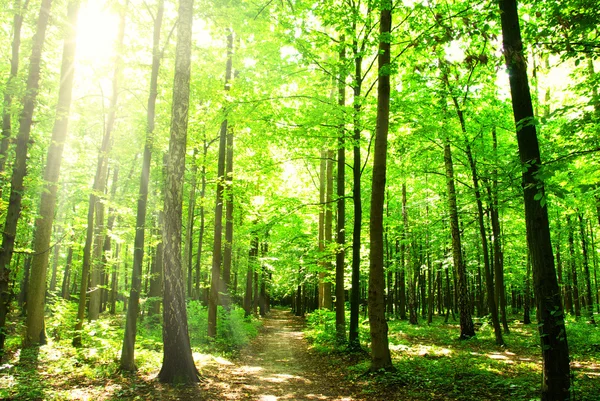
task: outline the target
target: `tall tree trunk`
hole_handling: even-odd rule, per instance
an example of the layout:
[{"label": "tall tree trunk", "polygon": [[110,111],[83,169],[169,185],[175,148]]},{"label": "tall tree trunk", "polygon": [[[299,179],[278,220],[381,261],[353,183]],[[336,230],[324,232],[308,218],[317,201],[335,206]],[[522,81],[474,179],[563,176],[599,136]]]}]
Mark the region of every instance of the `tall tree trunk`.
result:
[{"label": "tall tree trunk", "polygon": [[383,2],[381,6],[380,25],[380,37],[378,61],[379,68],[376,135],[374,149],[372,188],[370,218],[370,258],[368,300],[368,309],[371,343],[371,371],[378,371],[382,369],[391,369],[392,365],[387,333],[388,328],[385,316],[385,309],[384,294],[385,290],[384,265],[383,223],[386,177],[387,141],[389,125],[390,75],[390,38],[392,17],[391,10],[391,3]]},{"label": "tall tree trunk", "polygon": [[[26,92],[23,101],[23,108],[20,115],[18,136],[16,140],[15,161],[11,181],[10,194],[2,236],[2,243],[0,247],[0,359],[3,354],[6,334],[4,329],[9,307],[11,296],[9,288],[10,276],[10,265],[14,248],[17,226],[21,211],[21,202],[24,190],[24,181],[27,171],[27,154],[35,104],[39,89],[41,58],[49,16],[51,4],[51,0],[42,0],[35,34],[33,38]],[[36,333],[36,341],[45,342],[39,340],[43,333],[43,321]],[[45,283],[44,279],[44,287],[33,289],[39,292],[43,302]],[[29,293],[33,292],[30,287]]]},{"label": "tall tree trunk", "polygon": [[520,159],[523,165],[523,184],[527,238],[531,256],[535,297],[537,305],[538,328],[540,335],[543,363],[543,370],[541,394],[542,401],[551,400],[570,400],[570,374],[568,345],[564,322],[563,310],[556,275],[550,235],[548,213],[545,203],[540,202],[544,199],[544,184],[539,177],[541,161],[529,88],[525,58],[523,51],[516,0],[499,0],[501,18],[504,53],[509,77],[514,117],[516,125]]},{"label": "tall tree trunk", "polygon": [[[146,125],[146,133],[140,178],[140,183],[138,192],[134,246],[133,264],[131,276],[131,287],[127,304],[127,312],[122,349],[119,366],[122,371],[132,371],[136,370],[135,361],[135,345],[137,330],[137,320],[139,313],[139,302],[141,287],[142,265],[143,267],[146,218],[151,159],[154,136],[156,101],[158,94],[158,78],[161,58],[160,43],[160,35],[164,10],[164,0],[158,0],[156,15],[154,19],[152,57],[152,64],[150,78],[150,86],[147,104]],[[162,226],[159,216],[159,228]]]},{"label": "tall tree trunk", "polygon": [[[63,279],[61,289],[61,297],[66,300],[70,300],[70,289],[69,291],[71,280],[71,271],[73,256],[73,246],[74,245],[70,244],[67,252],[67,256],[65,264],[65,267],[63,275]],[[75,239],[72,237],[71,242]]]},{"label": "tall tree trunk", "polygon": [[[148,297],[150,297],[148,311],[148,315],[157,315],[160,313],[160,309],[162,302],[162,297],[163,275],[164,269],[163,246],[163,241],[159,240],[158,244],[156,245],[155,254],[152,265],[149,289]],[[158,227],[162,227],[164,218],[162,212],[158,212]]]},{"label": "tall tree trunk", "polygon": [[[341,344],[346,342],[345,298],[344,284],[345,262],[345,165],[346,161],[345,146],[345,132],[344,121],[342,121],[338,133],[337,170],[336,185],[337,203],[336,238],[337,245],[336,254],[336,304],[335,308],[336,312],[336,334],[337,342]],[[340,66],[340,72],[338,80],[338,106],[345,107],[346,101],[345,80],[346,74],[344,69]],[[342,65],[345,60],[345,48],[343,45],[340,51],[340,61]],[[343,35],[340,42],[344,42]],[[302,288],[298,286],[299,291]]]},{"label": "tall tree trunk", "polygon": [[567,223],[570,261],[569,259],[571,282],[571,294],[572,304],[574,307],[575,316],[580,318],[581,314],[581,308],[579,292],[578,283],[577,265],[576,260],[575,254],[574,237],[574,230],[571,223],[570,215],[567,215]]},{"label": "tall tree trunk", "polygon": [[[406,283],[405,274],[406,270],[405,263],[405,245],[403,240],[400,246],[400,269],[398,278],[399,282],[398,289],[398,304],[400,319],[402,320],[406,320]],[[405,210],[405,198],[406,200],[405,191],[405,184],[403,184],[403,207],[402,212],[404,216]],[[398,254],[398,240],[396,243],[396,253]]]},{"label": "tall tree trunk", "polygon": [[[15,0],[14,5],[13,34],[13,39],[11,47],[11,66],[9,75],[4,92],[4,98],[2,120],[2,137],[0,141],[0,175],[4,174],[12,132],[12,101],[15,94],[16,83],[19,67],[19,54],[23,16],[29,4],[29,0],[26,0],[22,5],[20,0]],[[0,185],[0,197],[3,189]]]},{"label": "tall tree trunk", "polygon": [[586,294],[585,298],[587,311],[590,318],[590,323],[595,326],[596,324],[594,317],[594,309],[593,307],[594,299],[592,296],[591,278],[589,266],[589,260],[587,247],[586,232],[585,227],[586,225],[583,218],[583,214],[579,212],[578,216],[580,225],[580,232],[582,247],[583,262],[584,272],[584,276],[586,287]]},{"label": "tall tree trunk", "polygon": [[206,181],[206,166],[208,149],[211,143],[207,142],[205,137],[203,147],[203,156],[201,170],[201,179],[200,202],[200,209],[199,213],[200,217],[200,224],[198,236],[197,252],[195,270],[196,270],[195,283],[196,298],[200,299],[201,288],[200,290],[202,259],[203,243],[205,227],[205,207]]},{"label": "tall tree trunk", "polygon": [[[102,303],[103,305],[101,309],[102,311],[106,311],[106,305],[109,300],[109,294],[112,294],[112,289],[110,292],[108,284],[110,273],[115,273],[114,261],[118,258],[114,255],[112,255],[112,243],[110,233],[112,232],[117,216],[113,207],[112,206],[108,208],[107,232],[104,238],[102,253],[103,274]],[[116,192],[119,175],[119,170],[118,166],[115,166],[111,183],[110,200],[112,205],[114,203],[116,196]],[[114,309],[112,309],[110,314],[114,314]]]},{"label": "tall tree trunk", "polygon": [[245,294],[244,302],[245,316],[250,316],[253,312],[253,278],[255,270],[256,270],[258,253],[258,237],[256,233],[252,233],[251,237],[251,241],[249,253],[248,265]]},{"label": "tall tree trunk", "polygon": [[446,173],[449,212],[450,216],[450,223],[452,238],[453,259],[457,282],[456,288],[457,292],[458,306],[460,318],[460,339],[469,339],[475,335],[474,327],[470,312],[468,291],[466,266],[463,258],[456,197],[456,192],[454,182],[454,174],[451,150],[449,138],[446,138],[444,145],[444,161]]},{"label": "tall tree trunk", "polygon": [[[219,293],[222,287],[221,280],[222,240],[223,200],[223,196],[225,173],[226,139],[228,127],[228,121],[225,117],[220,127],[217,181],[215,207],[214,239],[213,246],[213,253],[211,273],[211,284],[208,308],[208,336],[212,338],[216,337],[217,323],[217,307],[219,303]],[[224,89],[227,93],[230,88],[230,83],[232,76],[233,34],[229,32],[227,36],[227,58],[225,76],[225,85]]]},{"label": "tall tree trunk", "polygon": [[525,281],[524,285],[523,314],[523,324],[531,324],[530,314],[531,304],[530,276],[531,274],[531,259],[529,253],[527,256]]},{"label": "tall tree trunk", "polygon": [[332,286],[330,278],[332,269],[330,248],[333,237],[333,214],[332,210],[333,202],[333,159],[334,155],[332,150],[328,150],[326,153],[326,192],[325,196],[326,200],[325,211],[324,240],[325,245],[324,266],[326,270],[325,275],[325,279],[323,285],[323,308],[331,310],[333,306],[332,301]]},{"label": "tall tree trunk", "polygon": [[[482,248],[484,264],[484,270],[487,294],[487,305],[491,314],[493,327],[494,327],[495,339],[497,345],[503,345],[504,343],[500,326],[495,294],[489,258],[489,251],[488,247],[487,236],[484,219],[484,213],[482,200],[482,196],[479,185],[479,179],[475,162],[471,150],[470,146],[467,142],[466,148],[466,152],[471,170],[474,190],[478,213],[478,219]],[[461,117],[462,119],[462,110]]]},{"label": "tall tree trunk", "polygon": [[318,228],[318,253],[319,251],[318,266],[319,271],[318,276],[318,305],[319,309],[324,308],[324,289],[327,265],[325,254],[325,212],[326,206],[325,202],[326,198],[326,186],[327,182],[326,175],[327,167],[326,150],[322,149],[320,155],[319,184],[319,205]]},{"label": "tall tree trunk", "polygon": [[181,260],[181,239],[182,203],[188,121],[191,61],[193,8],[193,0],[180,0],[179,4],[175,72],[173,91],[172,112],[168,158],[165,188],[163,237],[164,266],[163,299],[163,363],[157,378],[163,383],[187,383],[199,381],[199,375],[193,360],[189,339],[185,298],[185,283]]},{"label": "tall tree trunk", "polygon": [[53,252],[51,277],[48,290],[52,294],[56,291],[58,268],[58,261],[60,257],[60,230],[54,229],[54,233],[55,243],[52,247]]},{"label": "tall tree trunk", "polygon": [[225,208],[225,240],[223,258],[223,275],[224,294],[227,295],[223,298],[227,306],[230,303],[231,283],[231,277],[233,234],[233,214],[234,210],[233,197],[233,162],[234,150],[233,145],[234,137],[233,130],[229,129],[226,138],[226,162],[225,183],[226,187]]},{"label": "tall tree trunk", "polygon": [[409,323],[413,325],[417,325],[418,321],[416,291],[416,274],[418,274],[418,268],[410,265],[415,263],[410,254],[410,248],[406,247],[409,241],[409,232],[407,198],[406,184],[402,183],[402,214],[403,222],[402,243],[401,247],[403,270],[405,266],[410,267],[406,270],[408,273],[408,299]]},{"label": "tall tree trunk", "polygon": [[196,158],[197,160],[198,147],[194,147],[192,158],[191,179],[186,224],[186,231],[183,255],[184,271],[187,271],[187,296],[192,297],[193,281],[192,248],[193,235],[194,229],[193,231],[195,213],[197,177],[197,171],[198,167]]},{"label": "tall tree trunk", "polygon": [[360,350],[359,329],[360,285],[360,256],[362,221],[361,178],[362,173],[361,168],[361,133],[362,129],[361,122],[361,104],[362,100],[361,96],[362,82],[363,78],[362,73],[362,65],[363,57],[356,40],[353,41],[353,54],[355,65],[353,90],[354,100],[353,129],[353,189],[352,193],[353,201],[353,210],[354,214],[352,244],[352,268],[351,281],[350,310],[349,345],[349,350]]}]

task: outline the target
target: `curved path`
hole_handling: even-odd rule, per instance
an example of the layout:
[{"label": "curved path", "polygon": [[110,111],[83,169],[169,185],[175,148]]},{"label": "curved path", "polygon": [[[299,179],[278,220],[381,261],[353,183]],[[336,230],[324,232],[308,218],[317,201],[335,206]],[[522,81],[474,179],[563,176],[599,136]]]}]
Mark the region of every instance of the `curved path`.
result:
[{"label": "curved path", "polygon": [[347,382],[337,369],[332,369],[326,357],[310,351],[302,331],[304,322],[287,311],[274,309],[265,319],[262,331],[255,341],[243,350],[239,359],[233,362],[217,359],[212,363],[203,366],[201,370],[204,380],[201,386],[212,395],[214,400],[242,400],[265,401],[299,400],[356,401],[364,399],[354,395],[361,392],[359,388]]}]

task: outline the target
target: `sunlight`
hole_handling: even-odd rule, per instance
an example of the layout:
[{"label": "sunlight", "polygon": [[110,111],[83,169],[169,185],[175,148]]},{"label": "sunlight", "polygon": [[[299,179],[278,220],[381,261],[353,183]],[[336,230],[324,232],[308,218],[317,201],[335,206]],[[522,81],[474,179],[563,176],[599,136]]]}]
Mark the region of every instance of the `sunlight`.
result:
[{"label": "sunlight", "polygon": [[107,10],[104,1],[85,2],[81,7],[79,15],[77,43],[77,57],[79,61],[85,61],[94,63],[99,62],[101,63],[110,60],[113,53],[113,47],[119,24],[119,17]]}]

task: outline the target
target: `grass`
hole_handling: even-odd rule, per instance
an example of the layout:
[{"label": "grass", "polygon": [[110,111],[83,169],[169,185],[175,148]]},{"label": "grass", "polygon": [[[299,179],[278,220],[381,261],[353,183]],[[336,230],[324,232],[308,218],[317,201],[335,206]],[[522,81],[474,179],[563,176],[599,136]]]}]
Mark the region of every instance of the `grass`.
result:
[{"label": "grass", "polygon": [[[77,307],[76,303],[58,300],[50,306],[46,324],[49,343],[38,348],[20,349],[20,333],[23,329],[23,318],[12,318],[9,327],[9,338],[4,364],[0,366],[0,399],[13,400],[119,399],[145,399],[144,394],[156,391],[155,385],[150,383],[160,369],[162,362],[162,333],[161,316],[146,316],[138,322],[138,332],[136,342],[136,363],[138,370],[137,375],[121,374],[118,370],[119,357],[123,339],[125,318],[123,314],[110,315],[105,312],[96,322],[86,322],[82,334],[84,348],[74,348],[71,344]],[[207,338],[207,310],[196,301],[188,302],[188,322],[192,349],[196,361],[231,356],[257,335],[260,321],[253,318],[244,318],[244,311],[236,307],[230,311],[220,310],[217,339]]]},{"label": "grass", "polygon": [[[502,347],[495,344],[493,329],[486,319],[480,319],[481,325],[475,338],[465,341],[458,340],[459,327],[456,322],[444,323],[444,317],[436,316],[430,326],[422,319],[417,327],[401,320],[388,320],[390,348],[396,372],[365,376],[370,364],[368,357],[360,357],[347,367],[347,379],[355,381],[364,380],[365,392],[372,395],[380,394],[385,399],[446,400],[538,400],[541,377],[541,355],[536,324],[524,325],[516,317],[509,323],[511,334],[503,336],[507,346]],[[590,325],[582,318],[577,320],[569,316],[566,321],[571,358],[573,400],[596,401],[600,392],[600,329]],[[335,313],[327,311],[318,311],[308,316],[307,337],[318,351],[341,354],[345,348],[335,343]],[[361,323],[361,344],[368,346],[368,320]]]}]

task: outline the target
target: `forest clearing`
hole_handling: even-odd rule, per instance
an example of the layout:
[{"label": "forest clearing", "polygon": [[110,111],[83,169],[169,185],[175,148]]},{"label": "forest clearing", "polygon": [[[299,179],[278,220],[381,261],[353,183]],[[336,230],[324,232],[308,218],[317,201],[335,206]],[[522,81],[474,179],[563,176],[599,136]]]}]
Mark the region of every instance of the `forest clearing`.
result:
[{"label": "forest clearing", "polygon": [[599,358],[600,162],[600,10],[596,0],[521,1],[401,0],[0,0],[0,90],[3,95],[0,149],[0,399],[71,399],[436,400],[597,400],[600,393]]}]

